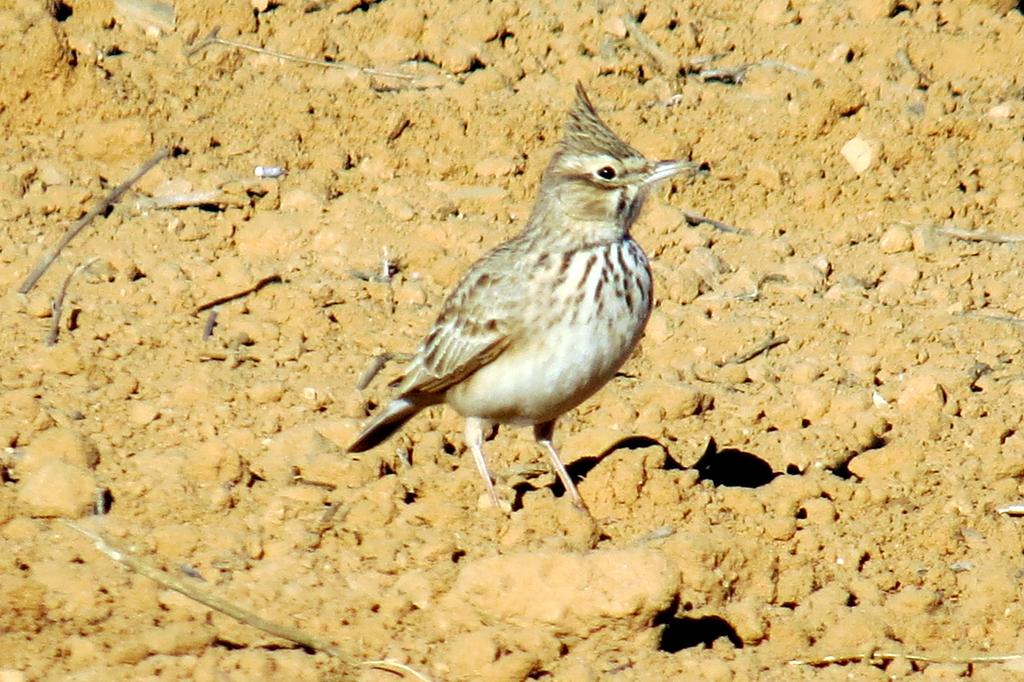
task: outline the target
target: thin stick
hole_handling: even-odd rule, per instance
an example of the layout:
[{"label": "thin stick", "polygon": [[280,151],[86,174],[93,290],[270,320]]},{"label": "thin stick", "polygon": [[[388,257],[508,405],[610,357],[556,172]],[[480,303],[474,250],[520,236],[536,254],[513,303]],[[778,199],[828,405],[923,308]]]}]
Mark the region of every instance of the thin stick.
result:
[{"label": "thin stick", "polygon": [[212,337],[213,331],[217,323],[218,310],[214,308],[211,309],[204,327],[202,338],[204,341],[209,339]]},{"label": "thin stick", "polygon": [[753,348],[749,350],[717,363],[719,367],[729,364],[742,364],[773,348],[789,342],[789,337],[776,337],[773,331],[768,338]]},{"label": "thin stick", "polygon": [[[234,604],[226,601],[173,574],[158,568],[110,544],[100,535],[83,527],[71,520],[61,519],[63,524],[93,541],[96,549],[115,561],[169,589],[173,590],[189,598],[240,622],[310,650],[323,652],[337,659],[344,665],[349,666],[353,664],[345,654],[332,644],[295,628],[274,623]],[[430,682],[429,678],[406,664],[391,658],[359,662],[354,665],[390,671],[403,676],[407,675],[423,682]]]},{"label": "thin stick", "polygon": [[65,279],[57,295],[53,301],[51,307],[51,328],[45,340],[45,345],[50,346],[54,345],[58,342],[60,321],[63,309],[63,305],[71,280],[80,272],[99,259],[95,257],[85,262],[81,263],[70,272]]},{"label": "thin stick", "polygon": [[696,226],[702,223],[706,223],[718,230],[723,232],[739,234],[747,234],[746,230],[731,225],[708,217],[690,210],[682,209],[683,216],[688,225],[692,226]]},{"label": "thin stick", "polygon": [[273,274],[261,279],[252,286],[242,291],[222,296],[201,305],[193,312],[197,314],[214,307],[246,296],[256,292],[268,285],[272,283],[280,283],[284,281],[279,274]]},{"label": "thin stick", "polygon": [[409,353],[394,353],[385,351],[375,356],[370,365],[357,383],[357,390],[364,390],[387,363],[394,360],[402,362],[407,362],[412,359],[413,354]]},{"label": "thin stick", "polygon": [[348,664],[348,658],[332,644],[294,628],[270,622],[255,614],[213,595],[178,576],[158,568],[136,557],[109,544],[102,536],[81,526],[73,521],[62,519],[64,525],[88,538],[94,542],[96,549],[115,561],[171,590],[178,592],[193,600],[222,613],[240,622],[312,650],[324,652]]},{"label": "thin stick", "polygon": [[147,160],[133,175],[109,192],[106,197],[69,228],[54,249],[39,262],[20,286],[17,291],[23,294],[28,293],[72,239],[99,215],[115,204],[128,189],[157,164],[171,153],[169,148],[163,148]]},{"label": "thin stick", "polygon": [[344,62],[319,60],[293,55],[251,45],[219,37],[219,27],[215,27],[207,37],[199,41],[185,51],[186,56],[190,57],[207,47],[215,44],[234,48],[280,59],[309,65],[353,71],[357,71],[368,75],[412,81],[417,77],[402,73],[371,68],[360,67]]},{"label": "thin stick", "polygon": [[635,40],[638,46],[652,58],[661,70],[670,76],[677,76],[681,70],[678,60],[666,51],[640,27],[637,21],[633,17],[626,15],[623,20],[630,36]]},{"label": "thin stick", "polygon": [[1017,243],[1024,242],[1024,235],[1007,235],[972,231],[960,228],[943,226],[935,226],[933,229],[938,233],[947,236],[963,240],[996,243]]},{"label": "thin stick", "polygon": [[867,653],[843,655],[834,655],[813,659],[794,659],[786,662],[790,665],[802,665],[817,666],[865,661],[882,661],[905,660],[935,664],[970,664],[1003,662],[1020,660],[1024,659],[1024,654],[997,654],[991,655],[985,654],[975,655],[942,657],[908,653],[872,651]]}]

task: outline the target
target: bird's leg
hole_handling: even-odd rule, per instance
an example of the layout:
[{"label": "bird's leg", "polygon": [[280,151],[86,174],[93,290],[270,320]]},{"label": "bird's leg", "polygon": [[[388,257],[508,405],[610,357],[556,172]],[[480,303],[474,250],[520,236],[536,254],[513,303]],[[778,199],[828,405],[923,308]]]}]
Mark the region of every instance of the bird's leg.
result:
[{"label": "bird's leg", "polygon": [[570,496],[574,505],[580,510],[589,512],[587,508],[552,443],[553,431],[555,422],[551,421],[534,425],[534,432],[535,440],[547,451],[552,465],[567,492]]},{"label": "bird's leg", "polygon": [[471,451],[477,468],[483,478],[490,497],[496,507],[501,508],[500,502],[494,487],[492,479],[489,473],[482,449],[483,435],[484,428],[490,426],[486,421],[473,417],[466,417],[465,440]]}]

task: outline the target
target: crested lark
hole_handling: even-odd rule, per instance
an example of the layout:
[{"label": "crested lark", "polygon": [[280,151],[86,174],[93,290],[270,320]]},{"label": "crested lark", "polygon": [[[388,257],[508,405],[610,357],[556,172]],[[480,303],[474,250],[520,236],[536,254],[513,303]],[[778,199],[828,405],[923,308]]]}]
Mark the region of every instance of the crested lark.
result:
[{"label": "crested lark", "polygon": [[445,402],[466,418],[465,437],[494,504],[499,502],[482,452],[483,432],[495,424],[530,425],[576,507],[586,508],[551,440],[556,419],[588,398],[608,382],[633,351],[643,333],[652,305],[652,280],[646,255],[628,233],[653,185],[693,166],[685,161],[650,161],[612,132],[598,116],[581,85],[577,84],[575,103],[569,114],[565,134],[541,179],[538,198],[524,231],[479,259],[462,278],[445,303],[397,387],[396,397],[374,416],[347,451],[360,453],[381,443],[423,408]]}]

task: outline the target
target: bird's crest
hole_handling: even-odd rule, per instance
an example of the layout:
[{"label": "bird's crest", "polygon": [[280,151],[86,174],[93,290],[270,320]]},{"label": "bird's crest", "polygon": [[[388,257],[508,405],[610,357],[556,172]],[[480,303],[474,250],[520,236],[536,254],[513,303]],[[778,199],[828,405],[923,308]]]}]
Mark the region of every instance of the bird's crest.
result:
[{"label": "bird's crest", "polygon": [[581,154],[606,154],[621,159],[641,156],[641,154],[611,131],[598,115],[584,89],[581,83],[576,83],[576,100],[569,114],[564,135],[559,146],[562,153]]}]

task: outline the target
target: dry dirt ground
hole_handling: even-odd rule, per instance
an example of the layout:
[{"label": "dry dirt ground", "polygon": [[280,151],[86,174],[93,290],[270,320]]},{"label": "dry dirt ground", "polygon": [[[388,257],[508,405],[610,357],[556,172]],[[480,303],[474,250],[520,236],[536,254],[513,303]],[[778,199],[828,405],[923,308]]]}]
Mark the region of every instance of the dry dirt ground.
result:
[{"label": "dry dirt ground", "polygon": [[[395,658],[433,680],[614,679],[803,680],[1024,677],[1022,661],[982,661],[981,655],[1024,653],[1022,520],[999,509],[1024,497],[1021,245],[1024,208],[1024,20],[1012,1],[788,0],[700,2],[256,1],[151,3],[72,0],[0,3],[0,475],[0,680],[397,680],[360,662]],[[505,429],[486,445],[501,492],[516,498],[510,515],[489,507],[451,410],[430,409],[387,444],[358,457],[342,450],[401,369],[393,362],[362,392],[355,386],[378,353],[412,351],[462,269],[521,227],[579,79],[611,126],[649,157],[690,157],[707,172],[673,181],[654,196],[634,232],[653,260],[657,303],[643,343],[617,379],[560,423],[556,435],[595,520],[575,512],[526,432]],[[332,644],[341,658],[244,626],[116,562],[67,524],[66,518],[174,579]],[[27,295],[16,290],[68,227],[163,146],[175,150],[70,244]],[[323,68],[216,44],[185,54],[217,25],[223,39],[361,68]],[[53,300],[71,273],[55,344],[49,345]],[[735,233],[685,219],[688,210],[742,229]],[[287,167],[283,178],[256,178],[258,165]]]}]

